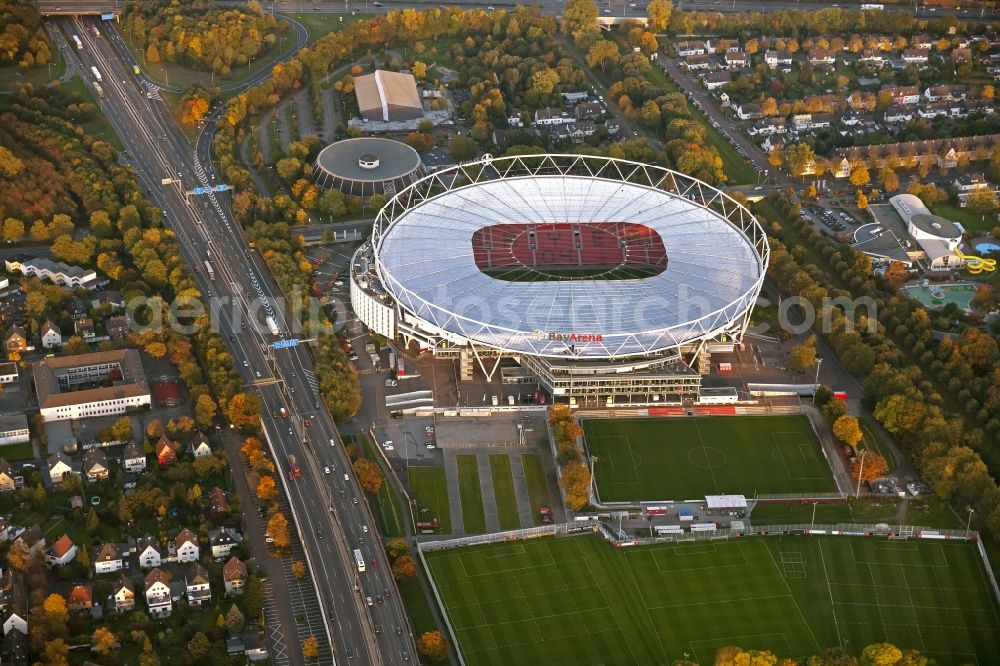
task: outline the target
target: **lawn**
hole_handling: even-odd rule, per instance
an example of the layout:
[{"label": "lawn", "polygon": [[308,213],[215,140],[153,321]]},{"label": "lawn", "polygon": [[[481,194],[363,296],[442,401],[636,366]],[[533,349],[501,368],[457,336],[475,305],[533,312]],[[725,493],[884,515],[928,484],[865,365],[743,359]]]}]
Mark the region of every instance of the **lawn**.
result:
[{"label": "lawn", "polygon": [[582,423],[590,456],[596,456],[596,479],[601,501],[676,500],[701,497],[707,494],[739,494],[754,496],[758,494],[828,492],[838,490],[807,418],[803,416],[779,416],[775,417],[738,417],[603,419],[586,420]]},{"label": "lawn", "polygon": [[933,541],[891,541],[873,538],[785,536],[616,549],[595,535],[572,538],[548,538],[432,552],[426,556],[468,665],[531,663],[600,664],[664,664],[688,656],[697,663],[710,664],[718,647],[735,643],[746,649],[768,649],[780,656],[803,658],[839,644],[856,654],[866,645],[886,640],[902,648],[917,648],[943,666],[962,663],[1000,663],[1000,618],[974,544]]},{"label": "lawn", "polygon": [[61,85],[64,90],[77,93],[82,96],[83,100],[91,102],[98,110],[94,120],[80,124],[91,137],[104,141],[115,147],[119,151],[123,151],[123,145],[115,130],[100,111],[98,101],[91,89],[80,77],[76,76]]},{"label": "lawn", "polygon": [[491,470],[491,474],[500,529],[505,531],[521,528],[509,456],[502,454],[489,456]]},{"label": "lawn", "polygon": [[522,454],[522,462],[531,509],[532,519],[535,525],[542,525],[542,519],[539,512],[540,508],[553,506],[549,493],[548,484],[540,454]]},{"label": "lawn", "polygon": [[933,212],[938,215],[960,224],[967,230],[971,231],[973,230],[990,232],[996,225],[996,220],[994,216],[989,214],[984,215],[980,213],[976,213],[971,210],[945,204],[935,204],[933,207]]},{"label": "lawn", "polygon": [[484,506],[479,475],[477,456],[473,455],[456,455],[460,496],[462,507],[464,529],[466,534],[481,534],[486,532]]},{"label": "lawn", "polygon": [[0,91],[14,91],[18,83],[29,83],[37,85],[44,85],[52,81],[58,80],[65,72],[66,65],[61,52],[58,48],[52,48],[53,61],[51,65],[39,66],[24,69],[18,66],[8,66],[0,67]]},{"label": "lawn", "polygon": [[[400,510],[396,494],[387,476],[383,473],[383,482],[375,498],[375,502],[371,504],[375,517],[379,524],[381,533],[387,537],[398,537],[405,536],[405,531],[403,525],[404,518]],[[364,443],[365,457],[377,463],[377,455],[369,439],[364,437]]]},{"label": "lawn", "polygon": [[289,16],[305,27],[308,34],[308,43],[311,43],[331,32],[336,32],[366,17],[361,15],[347,16],[342,14],[311,12],[296,13],[288,12]]},{"label": "lawn", "polygon": [[1,450],[4,458],[8,460],[24,460],[35,459],[31,442],[26,443],[4,445]]},{"label": "lawn", "polygon": [[444,469],[440,467],[424,467],[410,466],[408,469],[411,498],[415,500],[417,507],[417,521],[429,521],[436,518],[439,522],[438,532],[442,534],[450,534],[452,530],[446,479]]}]

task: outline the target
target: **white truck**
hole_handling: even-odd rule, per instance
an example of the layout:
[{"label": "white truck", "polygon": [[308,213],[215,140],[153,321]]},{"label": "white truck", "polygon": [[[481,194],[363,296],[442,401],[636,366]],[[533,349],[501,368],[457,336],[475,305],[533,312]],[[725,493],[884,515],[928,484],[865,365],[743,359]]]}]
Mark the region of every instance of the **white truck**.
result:
[{"label": "white truck", "polygon": [[266,319],[266,323],[270,331],[273,336],[280,336],[280,331],[273,317],[268,316]]},{"label": "white truck", "polygon": [[92,66],[91,69],[92,73],[94,77],[97,82],[102,82],[102,76],[100,72],[96,67],[97,66]]}]

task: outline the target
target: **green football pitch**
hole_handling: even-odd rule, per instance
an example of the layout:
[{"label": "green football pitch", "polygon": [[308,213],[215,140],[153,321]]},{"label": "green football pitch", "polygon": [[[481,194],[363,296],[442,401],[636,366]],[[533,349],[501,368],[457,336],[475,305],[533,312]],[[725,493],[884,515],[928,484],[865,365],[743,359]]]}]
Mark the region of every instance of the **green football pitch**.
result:
[{"label": "green football pitch", "polygon": [[725,645],[771,650],[779,656],[806,657],[838,644],[856,654],[867,644],[888,641],[902,648],[917,648],[940,664],[1000,664],[1000,618],[974,544],[936,541],[896,541],[859,537],[776,536],[616,549],[595,535],[538,539],[429,552],[426,557],[468,665],[550,664],[557,665],[665,664],[688,654],[702,664],[710,664],[718,647]]},{"label": "green football pitch", "polygon": [[596,481],[601,501],[674,500],[698,498],[708,494],[760,494],[830,492],[837,490],[831,471],[806,416],[767,416],[753,417],[726,416],[625,419],[590,419],[583,422],[586,443],[591,456],[596,456]]}]

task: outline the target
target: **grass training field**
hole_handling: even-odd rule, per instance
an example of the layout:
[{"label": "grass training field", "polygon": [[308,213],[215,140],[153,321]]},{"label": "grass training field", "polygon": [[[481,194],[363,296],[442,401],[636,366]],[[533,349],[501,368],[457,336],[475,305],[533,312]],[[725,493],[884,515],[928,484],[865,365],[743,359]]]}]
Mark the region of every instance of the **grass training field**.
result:
[{"label": "grass training field", "polygon": [[582,422],[589,455],[597,457],[596,479],[601,501],[674,500],[697,498],[709,494],[754,494],[829,492],[837,490],[831,471],[806,416],[726,416],[625,419],[595,419]]},{"label": "grass training field", "polygon": [[688,655],[702,664],[711,664],[717,647],[735,644],[747,649],[770,649],[780,656],[805,657],[839,644],[856,654],[866,645],[886,640],[902,648],[917,648],[943,665],[1000,663],[1000,619],[974,544],[934,541],[896,541],[859,537],[776,536],[725,541],[706,541],[617,549],[595,535],[539,539],[429,552],[427,560],[468,664],[476,666],[487,664],[664,664]]}]

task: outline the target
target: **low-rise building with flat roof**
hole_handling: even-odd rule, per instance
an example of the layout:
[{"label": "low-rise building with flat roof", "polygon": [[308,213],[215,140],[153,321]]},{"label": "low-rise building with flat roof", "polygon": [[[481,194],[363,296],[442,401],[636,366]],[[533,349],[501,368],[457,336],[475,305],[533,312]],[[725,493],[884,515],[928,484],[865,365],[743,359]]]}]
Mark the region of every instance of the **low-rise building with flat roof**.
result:
[{"label": "low-rise building with flat roof", "polygon": [[97,275],[96,271],[42,258],[15,257],[5,260],[5,267],[8,272],[18,272],[25,276],[47,279],[56,284],[71,287],[86,287],[97,280]]},{"label": "low-rise building with flat roof", "polygon": [[0,446],[24,443],[30,441],[30,434],[27,417],[24,413],[0,416]]},{"label": "low-rise building with flat roof", "polygon": [[151,404],[150,390],[137,350],[125,349],[46,359],[34,364],[34,382],[40,411],[45,421],[50,421],[122,414]]}]

